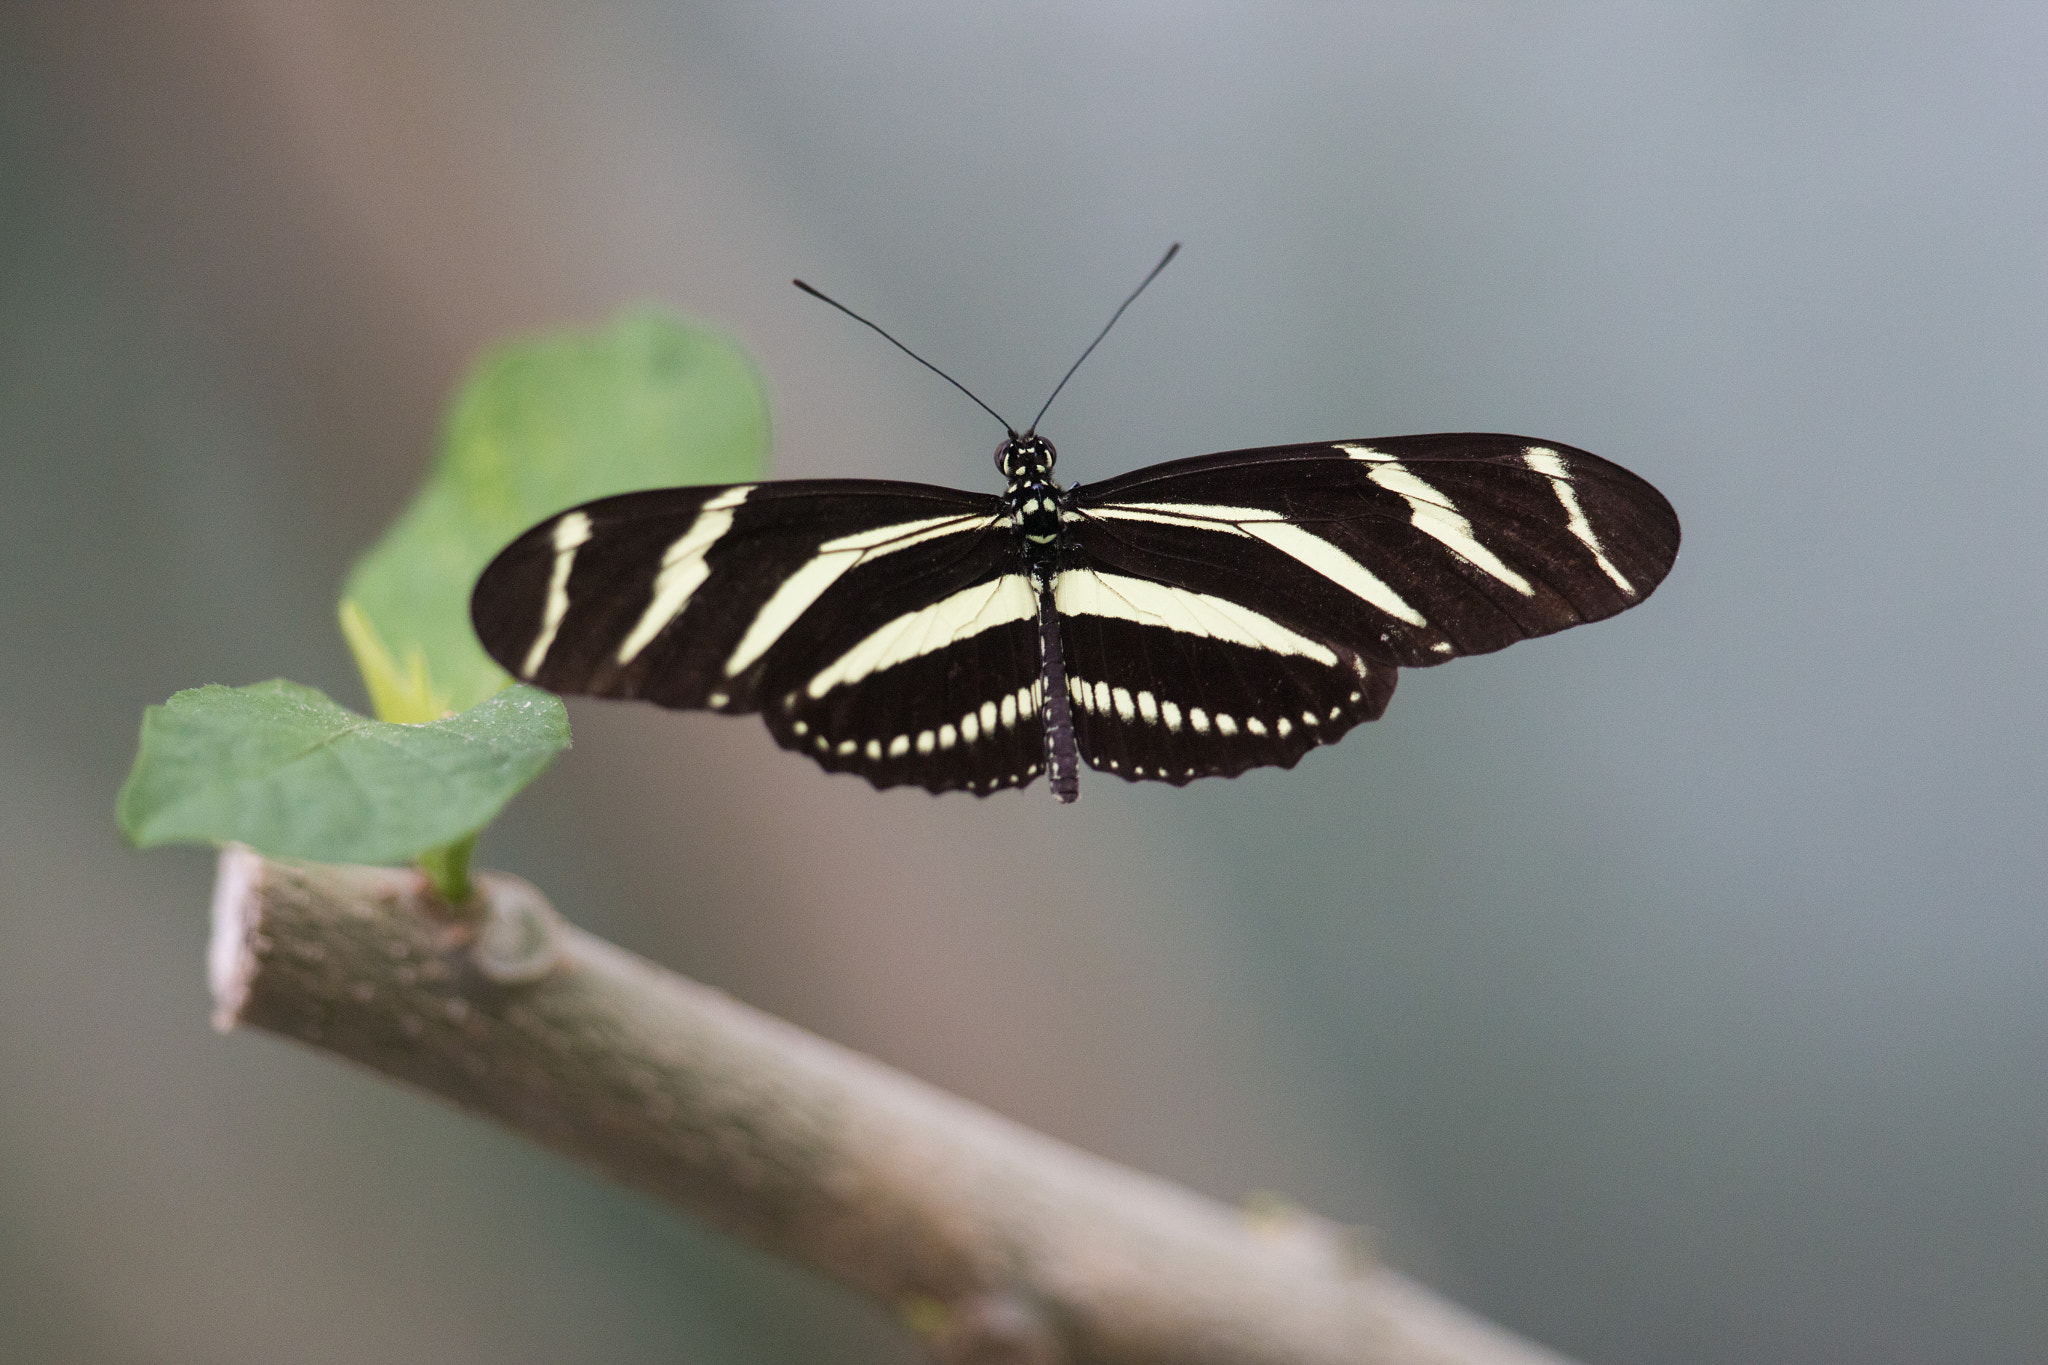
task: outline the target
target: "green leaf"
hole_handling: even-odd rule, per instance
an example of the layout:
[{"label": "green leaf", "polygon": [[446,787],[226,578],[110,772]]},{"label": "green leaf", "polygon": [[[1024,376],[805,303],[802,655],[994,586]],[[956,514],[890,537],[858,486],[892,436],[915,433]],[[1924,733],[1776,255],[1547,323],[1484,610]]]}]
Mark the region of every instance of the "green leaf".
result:
[{"label": "green leaf", "polygon": [[566,507],[609,494],[652,487],[753,480],[764,471],[770,435],[765,397],[753,366],[735,345],[714,333],[643,310],[592,333],[561,333],[500,348],[480,361],[453,404],[437,464],[428,481],[385,538],[354,566],[342,608],[360,613],[359,629],[347,631],[380,708],[389,700],[409,719],[430,701],[457,710],[473,706],[509,681],[474,641],[467,608],[475,579],[496,552],[523,530]]},{"label": "green leaf", "polygon": [[241,841],[268,855],[329,861],[400,863],[426,850],[462,840],[486,824],[570,742],[566,713],[559,698],[529,687],[510,687],[460,715],[413,726],[375,721],[340,707],[318,691],[282,679],[239,688],[214,685],[183,691],[145,712],[137,761],[117,799],[117,823],[136,846]]},{"label": "green leaf", "polygon": [[409,650],[402,670],[368,619],[353,600],[344,600],[338,609],[339,626],[357,662],[371,700],[373,713],[381,720],[405,723],[434,721],[453,713],[446,696],[436,691],[428,675],[424,653],[416,644]]}]

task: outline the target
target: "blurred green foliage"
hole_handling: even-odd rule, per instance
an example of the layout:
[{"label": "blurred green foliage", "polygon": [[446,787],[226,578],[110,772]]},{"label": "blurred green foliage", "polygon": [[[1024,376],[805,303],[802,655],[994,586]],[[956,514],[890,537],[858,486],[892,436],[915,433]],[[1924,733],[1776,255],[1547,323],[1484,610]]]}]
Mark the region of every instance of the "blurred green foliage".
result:
[{"label": "blurred green foliage", "polygon": [[526,528],[567,507],[607,495],[651,487],[755,480],[765,468],[770,429],[764,393],[750,361],[733,343],[703,329],[642,309],[594,332],[562,332],[499,347],[479,362],[455,398],[434,471],[391,530],[354,566],[338,614],[378,719],[350,712],[314,689],[280,680],[237,689],[216,685],[184,691],[146,712],[137,760],[117,799],[117,823],[135,844],[240,841],[273,856],[379,863],[416,859],[452,901],[467,898],[467,853],[476,833],[570,741],[561,701],[511,682],[475,641],[467,611],[472,584],[498,550]]},{"label": "blurred green foliage", "polygon": [[[478,363],[452,406],[436,468],[392,529],[354,568],[345,586],[343,611],[357,610],[383,648],[366,657],[361,631],[348,631],[374,698],[388,680],[416,679],[415,705],[461,710],[492,694],[509,680],[478,646],[467,617],[470,589],[492,556],[520,532],[567,507],[611,494],[654,487],[753,480],[765,469],[770,430],[765,396],[751,363],[734,344],[714,334],[649,311],[636,311],[595,333],[562,333],[500,347]],[[428,715],[386,715],[386,719],[425,719]]]}]

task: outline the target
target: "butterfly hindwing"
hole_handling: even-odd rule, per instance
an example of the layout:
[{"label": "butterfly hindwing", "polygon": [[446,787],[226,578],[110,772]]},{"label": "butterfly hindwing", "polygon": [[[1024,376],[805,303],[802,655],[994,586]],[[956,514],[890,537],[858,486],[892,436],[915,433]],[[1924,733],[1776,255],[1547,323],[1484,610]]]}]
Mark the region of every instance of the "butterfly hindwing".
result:
[{"label": "butterfly hindwing", "polygon": [[819,639],[772,658],[763,679],[763,717],[782,745],[808,754],[829,770],[858,772],[879,788],[913,783],[935,792],[960,789],[984,793],[1029,782],[1040,770],[1044,740],[1038,712],[1039,649],[1032,586],[1006,537],[989,536],[975,555],[881,582],[876,574],[853,586],[861,596],[820,609],[844,614],[818,619]]},{"label": "butterfly hindwing", "polygon": [[1068,683],[1079,750],[1089,765],[1134,780],[1161,780],[1178,785],[1204,776],[1232,776],[1257,766],[1292,767],[1311,747],[1333,742],[1356,724],[1378,718],[1392,695],[1398,669],[1296,628],[1300,626],[1181,583],[1145,576],[1107,555],[1061,571],[1056,582]]}]

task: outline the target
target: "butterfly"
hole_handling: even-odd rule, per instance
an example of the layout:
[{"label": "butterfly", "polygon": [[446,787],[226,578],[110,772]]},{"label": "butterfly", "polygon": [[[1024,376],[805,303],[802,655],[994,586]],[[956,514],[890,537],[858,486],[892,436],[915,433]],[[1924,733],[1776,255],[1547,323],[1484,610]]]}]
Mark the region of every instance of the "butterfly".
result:
[{"label": "butterfly", "polygon": [[781,481],[632,492],[570,508],[522,534],[480,576],[471,615],[484,649],[515,677],[553,690],[762,717],[778,744],[882,787],[989,793],[1046,778],[1056,800],[1074,801],[1082,764],[1134,781],[1185,782],[1286,766],[1384,712],[1401,668],[1425,667],[1614,615],[1645,600],[1671,569],[1681,541],[1677,515],[1655,487],[1614,463],[1558,442],[1495,434],[1434,434],[1276,446],[1198,456],[1064,489],[1054,477],[1056,451],[1033,424],[996,447],[1002,494],[863,479]]}]

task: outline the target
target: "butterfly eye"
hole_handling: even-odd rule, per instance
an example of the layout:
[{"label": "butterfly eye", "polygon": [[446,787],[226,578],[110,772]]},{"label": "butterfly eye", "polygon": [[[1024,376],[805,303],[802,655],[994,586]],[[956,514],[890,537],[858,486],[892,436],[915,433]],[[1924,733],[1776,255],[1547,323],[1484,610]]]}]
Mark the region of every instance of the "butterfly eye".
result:
[{"label": "butterfly eye", "polygon": [[1013,441],[1006,438],[997,446],[994,457],[995,465],[999,472],[1007,478],[1014,476],[1010,461],[1013,449]]}]

